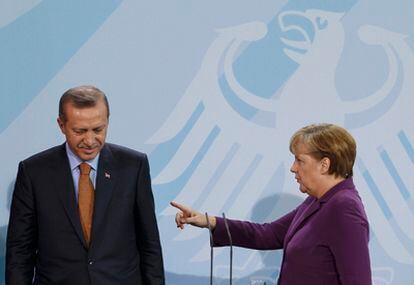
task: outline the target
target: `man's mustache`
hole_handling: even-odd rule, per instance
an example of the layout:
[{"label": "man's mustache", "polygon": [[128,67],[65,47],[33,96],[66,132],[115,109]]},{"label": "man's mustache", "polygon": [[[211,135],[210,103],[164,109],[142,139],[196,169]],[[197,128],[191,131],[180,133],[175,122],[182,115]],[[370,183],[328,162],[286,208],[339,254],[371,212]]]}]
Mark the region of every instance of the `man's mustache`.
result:
[{"label": "man's mustache", "polygon": [[89,146],[83,144],[79,144],[78,147],[79,148],[84,149],[91,150],[99,146],[99,144],[96,144]]}]

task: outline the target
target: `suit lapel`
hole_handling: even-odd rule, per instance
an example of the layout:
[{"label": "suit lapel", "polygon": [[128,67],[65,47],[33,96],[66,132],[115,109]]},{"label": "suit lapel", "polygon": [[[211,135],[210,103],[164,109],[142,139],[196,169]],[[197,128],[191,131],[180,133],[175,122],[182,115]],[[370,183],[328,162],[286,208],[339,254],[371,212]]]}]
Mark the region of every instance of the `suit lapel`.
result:
[{"label": "suit lapel", "polygon": [[96,242],[100,240],[96,238],[94,242],[94,237],[98,235],[100,227],[104,219],[107,208],[111,199],[118,175],[117,166],[117,162],[112,153],[107,143],[101,151],[98,164],[98,168],[96,180],[95,198],[95,202],[93,218],[91,240],[91,249],[96,246]]},{"label": "suit lapel", "polygon": [[286,235],[284,243],[284,247],[285,249],[287,244],[293,236],[303,225],[306,220],[321,208],[323,204],[327,203],[337,193],[345,189],[353,189],[355,192],[355,186],[354,186],[352,178],[348,178],[338,183],[338,184],[333,187],[322,196],[319,200],[314,198],[307,198],[311,199],[307,205],[304,205],[304,208],[299,210],[292,223]]},{"label": "suit lapel", "polygon": [[292,225],[289,229],[286,236],[284,243],[286,248],[287,244],[293,236],[302,226],[305,221],[316,212],[320,209],[320,204],[318,200],[317,199],[313,199],[300,213],[298,213],[292,223]]},{"label": "suit lapel", "polygon": [[78,209],[77,202],[74,189],[73,178],[65,148],[64,143],[59,149],[58,157],[57,162],[54,168],[57,172],[57,174],[53,176],[54,184],[58,190],[59,196],[65,210],[74,228],[82,243],[86,246],[80,222],[79,214]]}]

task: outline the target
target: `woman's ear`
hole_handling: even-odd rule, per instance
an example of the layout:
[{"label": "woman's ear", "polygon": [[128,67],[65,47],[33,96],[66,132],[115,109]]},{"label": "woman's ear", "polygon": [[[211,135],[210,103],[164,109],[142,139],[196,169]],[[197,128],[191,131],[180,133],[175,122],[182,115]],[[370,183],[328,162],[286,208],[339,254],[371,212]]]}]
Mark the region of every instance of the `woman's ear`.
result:
[{"label": "woman's ear", "polygon": [[320,162],[321,164],[321,173],[323,174],[327,174],[329,172],[330,164],[330,159],[327,157],[323,157],[325,158],[322,158]]}]

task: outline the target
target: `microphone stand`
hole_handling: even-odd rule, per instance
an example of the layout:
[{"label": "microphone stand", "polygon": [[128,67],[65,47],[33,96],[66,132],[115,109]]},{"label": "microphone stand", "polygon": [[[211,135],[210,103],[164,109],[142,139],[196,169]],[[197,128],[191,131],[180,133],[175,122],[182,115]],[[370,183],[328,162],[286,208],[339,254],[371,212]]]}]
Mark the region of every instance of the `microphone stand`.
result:
[{"label": "microphone stand", "polygon": [[213,249],[213,237],[211,225],[209,221],[208,215],[206,211],[205,215],[210,236],[210,285],[214,284],[213,283],[213,256],[214,258]]},{"label": "microphone stand", "polygon": [[230,232],[228,223],[224,213],[222,213],[222,215],[225,226],[229,241],[230,247],[230,271],[229,284],[232,285],[232,272],[233,254],[233,248],[232,237]]},{"label": "microphone stand", "polygon": [[[213,243],[214,245],[213,239],[213,235],[211,226],[207,212],[206,211],[205,215],[210,237],[210,285],[213,285],[213,260],[214,256],[213,251]],[[232,285],[232,273],[233,253],[233,246],[232,237],[230,232],[228,223],[224,213],[222,213],[222,215],[227,234],[229,240],[230,248],[230,261],[229,284]]]}]

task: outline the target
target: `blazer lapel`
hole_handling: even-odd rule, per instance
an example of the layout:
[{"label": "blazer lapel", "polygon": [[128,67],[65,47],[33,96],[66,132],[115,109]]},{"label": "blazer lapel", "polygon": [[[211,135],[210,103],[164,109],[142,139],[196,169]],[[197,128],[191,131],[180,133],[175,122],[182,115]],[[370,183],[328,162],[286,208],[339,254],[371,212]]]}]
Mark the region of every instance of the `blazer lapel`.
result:
[{"label": "blazer lapel", "polygon": [[354,186],[352,178],[347,178],[336,185],[324,194],[319,200],[314,198],[307,198],[312,200],[306,205],[304,205],[304,208],[299,210],[292,223],[291,227],[289,228],[285,238],[284,245],[285,249],[287,244],[293,236],[303,225],[306,220],[307,219],[321,208],[323,204],[327,203],[337,193],[345,189],[353,189],[355,192],[355,186]]},{"label": "blazer lapel", "polygon": [[101,151],[98,164],[98,168],[96,180],[95,199],[94,211],[93,218],[91,240],[90,248],[96,247],[96,242],[100,240],[93,238],[98,235],[100,227],[104,219],[106,211],[112,196],[113,190],[115,186],[118,172],[117,169],[117,162],[112,153],[108,145],[105,145]]},{"label": "blazer lapel", "polygon": [[75,230],[75,231],[86,248],[86,244],[83,236],[83,232],[81,227],[78,209],[75,193],[72,174],[66,152],[64,143],[59,150],[57,162],[54,168],[57,172],[57,174],[53,175],[54,183],[59,194],[60,199],[67,214]]},{"label": "blazer lapel", "polygon": [[307,219],[320,209],[320,204],[318,200],[317,199],[313,199],[302,211],[298,212],[295,218],[292,223],[292,225],[289,229],[286,235],[286,237],[284,242],[284,246],[285,248],[287,244],[296,232],[301,228],[303,224],[306,220]]}]

